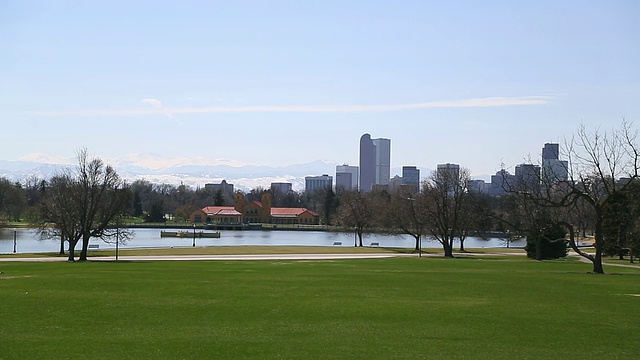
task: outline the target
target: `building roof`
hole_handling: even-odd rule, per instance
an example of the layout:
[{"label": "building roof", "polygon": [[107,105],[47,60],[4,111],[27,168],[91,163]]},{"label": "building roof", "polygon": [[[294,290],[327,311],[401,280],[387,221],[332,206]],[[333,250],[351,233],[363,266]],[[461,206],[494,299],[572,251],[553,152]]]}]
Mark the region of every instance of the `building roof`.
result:
[{"label": "building roof", "polygon": [[[271,216],[276,217],[295,217],[299,216],[304,213],[307,212],[313,216],[319,216],[319,214],[313,211],[306,208],[293,208],[275,207],[271,209]],[[222,215],[242,215],[240,212],[236,211],[234,207],[228,206],[208,206],[201,209],[207,216]],[[262,204],[258,201],[254,201],[257,205],[262,206]]]},{"label": "building roof", "polygon": [[282,208],[276,207],[271,209],[271,216],[278,217],[295,217],[300,215],[305,212],[307,212],[314,216],[319,216],[317,213],[311,210],[304,208]]},{"label": "building roof", "polygon": [[242,214],[236,211],[234,207],[228,206],[208,206],[201,209],[205,214],[209,216],[214,215],[242,215]]}]

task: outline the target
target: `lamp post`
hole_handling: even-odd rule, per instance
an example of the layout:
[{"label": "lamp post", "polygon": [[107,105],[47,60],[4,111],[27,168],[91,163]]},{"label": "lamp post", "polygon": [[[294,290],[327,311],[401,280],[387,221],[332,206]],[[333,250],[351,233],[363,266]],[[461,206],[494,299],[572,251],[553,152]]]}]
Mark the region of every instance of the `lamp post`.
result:
[{"label": "lamp post", "polygon": [[119,224],[116,229],[116,243],[115,256],[115,260],[118,261],[119,247]]},{"label": "lamp post", "polygon": [[195,247],[195,243],[196,235],[195,231],[196,229],[196,225],[194,221],[193,228],[193,241],[192,246]]}]

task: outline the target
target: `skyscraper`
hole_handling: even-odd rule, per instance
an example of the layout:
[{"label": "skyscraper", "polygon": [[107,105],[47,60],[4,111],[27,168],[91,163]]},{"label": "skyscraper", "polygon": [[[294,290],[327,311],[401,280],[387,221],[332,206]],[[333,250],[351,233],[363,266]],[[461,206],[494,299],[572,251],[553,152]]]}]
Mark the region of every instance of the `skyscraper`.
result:
[{"label": "skyscraper", "polygon": [[568,178],[568,161],[559,160],[559,144],[555,143],[546,143],[542,150],[542,180],[547,184],[552,184],[561,181],[566,181]]},{"label": "skyscraper", "polygon": [[317,190],[324,189],[331,189],[333,185],[333,177],[326,174],[319,176],[309,176],[305,177],[305,192],[310,194]]},{"label": "skyscraper", "polygon": [[356,166],[351,166],[344,164],[346,165],[342,165],[336,166],[336,191],[339,187],[343,190],[353,190],[358,188],[358,178],[359,168]]},{"label": "skyscraper", "polygon": [[402,169],[402,184],[405,185],[411,185],[415,186],[419,189],[420,181],[420,170],[415,166],[403,166]]},{"label": "skyscraper", "polygon": [[292,188],[292,183],[284,182],[272,182],[271,185],[271,191],[274,196],[277,192],[278,193],[282,195],[286,195],[293,191]]},{"label": "skyscraper", "polygon": [[521,191],[534,192],[538,190],[540,185],[540,173],[541,171],[540,166],[532,164],[520,164],[515,167],[516,190]]},{"label": "skyscraper", "polygon": [[388,185],[390,178],[390,164],[391,154],[390,139],[382,138],[374,139],[368,134],[363,134],[360,140],[360,190],[367,192],[371,191],[373,185]]}]

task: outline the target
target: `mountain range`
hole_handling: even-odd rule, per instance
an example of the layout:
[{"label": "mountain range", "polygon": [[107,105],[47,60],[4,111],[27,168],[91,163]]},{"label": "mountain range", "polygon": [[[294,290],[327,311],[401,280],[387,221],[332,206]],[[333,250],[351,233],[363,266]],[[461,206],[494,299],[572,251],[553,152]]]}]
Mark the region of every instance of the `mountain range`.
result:
[{"label": "mountain range", "polygon": [[[277,167],[245,163],[233,160],[208,159],[203,157],[188,158],[184,157],[168,157],[156,154],[141,153],[115,158],[102,158],[106,163],[114,167],[120,176],[128,182],[132,182],[139,179],[144,179],[156,184],[186,185],[195,188],[203,187],[207,183],[218,183],[223,180],[233,184],[237,190],[247,191],[257,187],[268,188],[272,182],[291,182],[294,190],[304,190],[304,176],[328,174],[335,177],[336,163],[320,160],[305,163]],[[60,158],[41,153],[36,153],[24,157],[16,161],[10,161],[0,160],[0,176],[18,182],[33,177],[40,179],[47,179],[64,169],[75,166],[75,158]],[[400,168],[392,169],[392,173],[401,174]],[[430,170],[421,168],[421,174],[428,174]]]}]

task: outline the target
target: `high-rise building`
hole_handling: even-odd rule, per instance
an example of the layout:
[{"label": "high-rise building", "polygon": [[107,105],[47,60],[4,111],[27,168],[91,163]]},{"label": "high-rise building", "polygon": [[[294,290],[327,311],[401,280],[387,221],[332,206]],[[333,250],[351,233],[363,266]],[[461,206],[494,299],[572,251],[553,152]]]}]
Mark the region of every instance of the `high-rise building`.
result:
[{"label": "high-rise building", "polygon": [[415,166],[403,166],[402,169],[402,184],[405,185],[413,185],[419,188],[420,184],[420,170]]},{"label": "high-rise building", "polygon": [[344,164],[346,165],[342,165],[336,166],[336,190],[340,189],[345,190],[353,190],[358,188],[358,178],[359,168],[356,166],[351,166]]},{"label": "high-rise building", "polygon": [[216,196],[220,194],[225,203],[232,203],[234,196],[234,185],[226,182],[226,180],[222,180],[219,184],[209,183],[205,184],[205,189]]},{"label": "high-rise building", "polygon": [[280,194],[285,195],[293,191],[292,188],[292,183],[284,182],[272,182],[271,185],[271,190],[272,194],[276,194],[276,193]]},{"label": "high-rise building", "polygon": [[449,176],[453,179],[457,179],[459,176],[460,166],[457,164],[445,163],[447,164],[438,164],[437,167],[437,175],[440,176]]},{"label": "high-rise building", "polygon": [[543,148],[542,151],[542,159],[549,159],[558,160],[559,158],[559,144],[555,143],[546,143]]},{"label": "high-rise building", "polygon": [[529,192],[538,190],[540,185],[541,177],[541,171],[540,166],[532,164],[520,164],[515,167],[515,184],[518,191],[527,191]]},{"label": "high-rise building", "polygon": [[508,190],[512,189],[515,182],[515,175],[510,174],[509,172],[503,169],[499,171],[494,175],[491,176],[491,182],[489,190],[489,195],[493,196],[497,196],[505,194]]},{"label": "high-rise building", "polygon": [[459,188],[460,170],[460,166],[457,164],[445,163],[447,164],[438,164],[437,167],[436,175],[440,182],[448,188],[447,193],[448,191],[449,196],[453,196]]},{"label": "high-rise building", "polygon": [[305,177],[305,192],[309,194],[317,190],[324,189],[331,189],[333,186],[333,177],[326,174],[319,176],[309,176]]},{"label": "high-rise building", "polygon": [[468,185],[468,190],[471,192],[479,194],[486,194],[488,193],[488,189],[487,185],[484,180],[480,179],[472,179],[474,180],[469,180]]},{"label": "high-rise building", "polygon": [[391,140],[385,138],[371,139],[370,134],[363,134],[360,140],[360,174],[359,178],[360,184],[359,189],[368,193],[373,187],[373,185],[388,185],[390,180]]},{"label": "high-rise building", "polygon": [[555,143],[546,143],[542,150],[542,179],[545,184],[551,184],[562,181],[566,181],[568,178],[568,162],[559,159],[559,144]]}]

